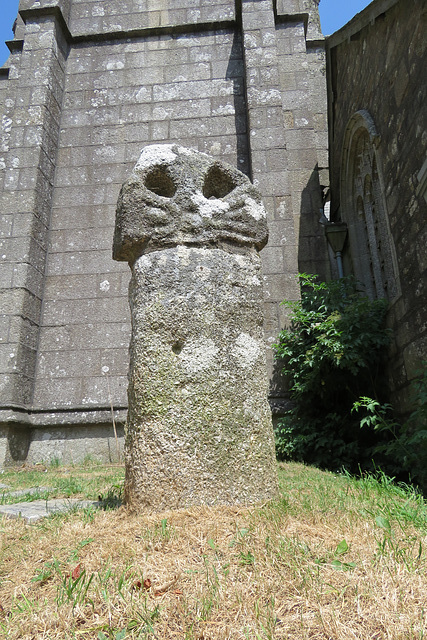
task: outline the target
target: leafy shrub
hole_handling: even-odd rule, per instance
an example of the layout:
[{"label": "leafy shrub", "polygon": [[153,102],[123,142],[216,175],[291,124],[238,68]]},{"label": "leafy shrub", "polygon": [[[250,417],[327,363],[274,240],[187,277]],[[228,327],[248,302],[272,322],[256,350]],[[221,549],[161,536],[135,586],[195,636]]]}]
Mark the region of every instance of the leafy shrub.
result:
[{"label": "leafy shrub", "polygon": [[356,471],[360,468],[372,469],[371,454],[385,434],[370,430],[366,424],[361,430],[359,422],[351,412],[352,406],[361,396],[380,397],[382,392],[382,355],[391,337],[384,325],[387,304],[385,300],[370,300],[359,293],[354,278],[346,278],[326,283],[317,281],[315,275],[300,274],[301,301],[282,303],[291,309],[291,326],[280,333],[275,349],[276,358],[284,359],[283,372],[287,379],[293,407],[280,422],[276,434],[277,453],[280,458],[306,462],[323,468],[336,469],[344,467],[350,471]]},{"label": "leafy shrub", "polygon": [[374,449],[374,454],[384,454],[390,467],[395,465],[395,473],[399,474],[402,469],[406,471],[411,482],[417,483],[423,491],[427,491],[427,362],[423,362],[424,369],[420,376],[414,383],[414,409],[407,421],[400,425],[393,417],[393,412],[391,404],[381,404],[377,401],[369,397],[362,397],[354,403],[352,411],[363,411],[360,423],[361,427],[367,426],[379,433],[385,433],[390,437],[387,441],[377,445]]}]

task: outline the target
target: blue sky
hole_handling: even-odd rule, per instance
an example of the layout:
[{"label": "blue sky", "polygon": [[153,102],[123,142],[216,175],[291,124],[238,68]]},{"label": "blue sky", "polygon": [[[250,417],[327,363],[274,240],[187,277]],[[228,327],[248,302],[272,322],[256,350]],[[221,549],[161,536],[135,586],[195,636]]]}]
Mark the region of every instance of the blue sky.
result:
[{"label": "blue sky", "polygon": [[17,14],[19,0],[0,0],[0,66],[2,66],[8,57],[9,51],[4,43],[7,40],[13,39],[12,26]]},{"label": "blue sky", "polygon": [[[357,13],[369,4],[369,0],[321,0],[319,8],[323,32],[325,35],[333,33],[347,22]],[[3,41],[13,38],[11,28],[17,13],[19,0],[0,0],[0,66],[2,66],[8,57],[8,50]]]}]

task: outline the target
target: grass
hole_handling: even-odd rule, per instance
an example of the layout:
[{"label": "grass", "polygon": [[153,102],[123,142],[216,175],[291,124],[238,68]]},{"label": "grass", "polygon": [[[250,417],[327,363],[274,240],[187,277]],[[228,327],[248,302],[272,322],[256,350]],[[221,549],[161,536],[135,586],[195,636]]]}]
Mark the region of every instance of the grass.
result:
[{"label": "grass", "polygon": [[[384,476],[356,479],[295,464],[280,464],[279,469],[282,494],[278,500],[249,508],[231,507],[201,507],[144,515],[129,514],[124,507],[106,511],[91,509],[53,516],[34,525],[6,519],[0,520],[1,534],[0,569],[0,638],[59,640],[181,639],[186,640],[420,640],[427,637],[427,504],[412,488],[397,486]],[[123,471],[120,467],[48,468],[40,485],[58,485],[59,477],[72,477],[80,489],[79,497],[95,498],[102,492],[115,506]],[[4,473],[1,481],[19,488],[30,485],[31,470]]]},{"label": "grass", "polygon": [[[105,466],[89,461],[80,467],[65,467],[55,462],[47,466],[42,464],[21,467],[17,470],[5,470],[0,477],[1,483],[8,486],[9,490],[0,489],[0,504],[8,504],[60,497],[98,500],[99,496],[107,499],[109,493],[123,483],[124,475],[124,470],[122,466],[114,465]],[[9,492],[30,490],[37,488],[37,493],[28,492],[18,496],[9,495]]]}]

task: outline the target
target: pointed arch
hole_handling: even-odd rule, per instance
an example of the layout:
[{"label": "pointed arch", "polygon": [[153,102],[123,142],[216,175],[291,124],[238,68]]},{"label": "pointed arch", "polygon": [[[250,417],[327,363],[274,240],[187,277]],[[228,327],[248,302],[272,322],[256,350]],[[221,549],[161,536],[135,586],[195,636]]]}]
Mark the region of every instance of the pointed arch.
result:
[{"label": "pointed arch", "polygon": [[378,154],[380,138],[372,118],[366,110],[360,110],[351,117],[347,126],[341,157],[341,219],[347,223],[349,243],[353,270],[356,277],[364,286],[366,294],[371,298],[386,297],[391,301],[399,295],[400,291],[394,245],[390,229]]}]

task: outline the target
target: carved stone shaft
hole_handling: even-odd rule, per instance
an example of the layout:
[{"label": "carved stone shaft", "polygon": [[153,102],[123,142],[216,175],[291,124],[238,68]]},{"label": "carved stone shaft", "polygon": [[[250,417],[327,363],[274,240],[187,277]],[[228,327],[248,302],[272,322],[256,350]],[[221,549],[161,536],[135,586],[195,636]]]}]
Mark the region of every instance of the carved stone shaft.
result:
[{"label": "carved stone shaft", "polygon": [[157,510],[204,504],[252,503],[274,497],[278,491],[271,416],[267,398],[267,379],[262,322],[262,290],[258,250],[267,240],[265,213],[259,195],[246,177],[238,171],[197,152],[174,146],[156,146],[145,148],[129,181],[123,185],[117,209],[114,255],[116,259],[128,260],[132,270],[129,293],[132,321],[132,334],[130,350],[129,407],[126,435],[126,472],[125,495],[127,503],[135,507]]}]

